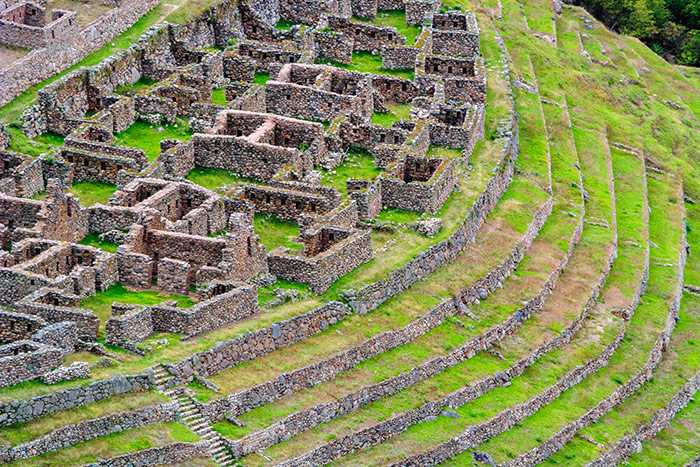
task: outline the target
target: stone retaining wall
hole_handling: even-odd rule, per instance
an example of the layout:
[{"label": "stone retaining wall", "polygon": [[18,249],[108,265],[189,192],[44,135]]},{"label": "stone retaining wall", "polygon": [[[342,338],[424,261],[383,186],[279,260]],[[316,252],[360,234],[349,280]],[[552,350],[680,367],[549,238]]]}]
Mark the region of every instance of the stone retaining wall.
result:
[{"label": "stone retaining wall", "polygon": [[205,377],[217,374],[225,370],[278,349],[283,348],[310,337],[326,329],[331,325],[350,316],[350,310],[340,302],[329,302],[313,310],[286,320],[275,322],[269,327],[246,333],[242,336],[219,343],[211,349],[191,355],[178,364],[167,367],[170,373],[176,376],[173,383],[183,381],[193,374],[197,374]]},{"label": "stone retaining wall", "polygon": [[[415,465],[426,466],[435,465],[476,446],[509,429],[533,414],[543,406],[553,401],[562,393],[606,365],[616,350],[622,336],[620,332],[615,342],[609,346],[596,358],[568,373],[556,384],[514,409],[508,409],[484,424],[469,428],[461,435],[430,450],[393,465],[392,467]],[[680,303],[683,292],[683,271],[686,259],[686,240],[684,231],[679,260],[679,274],[673,301],[670,306],[665,327],[657,339],[643,368],[625,384],[616,390],[611,396],[600,402],[579,419],[569,424],[555,436],[529,453],[521,464],[520,458],[508,465],[514,466],[535,465],[550,456],[559,449],[581,429],[593,423],[631,396],[653,377],[653,373],[667,347],[679,316]]]},{"label": "stone retaining wall", "polygon": [[375,308],[390,298],[405,290],[416,281],[421,280],[440,267],[453,261],[470,243],[474,242],[477,233],[509,185],[512,177],[519,144],[517,119],[513,113],[510,123],[510,129],[502,139],[504,145],[501,153],[502,159],[494,171],[484,190],[475,201],[459,227],[449,238],[434,245],[403,266],[393,271],[388,278],[367,285],[356,291],[345,292],[344,297],[356,313],[364,313]]},{"label": "stone retaining wall", "polygon": [[33,419],[52,414],[60,411],[83,406],[115,395],[150,389],[156,385],[152,371],[138,375],[114,376],[112,378],[92,383],[86,386],[79,386],[25,400],[14,400],[0,403],[0,426],[8,426],[19,423],[23,423]]},{"label": "stone retaining wall", "polygon": [[174,463],[183,462],[183,466],[189,460],[197,458],[205,458],[209,457],[209,442],[203,441],[195,443],[177,442],[163,446],[146,449],[85,465],[82,467],[129,467],[138,466],[142,467],[149,466],[169,465]]},{"label": "stone retaining wall", "polygon": [[111,414],[101,418],[89,420],[80,423],[63,426],[42,437],[20,445],[11,447],[3,446],[0,450],[0,462],[12,462],[37,456],[54,451],[96,438],[155,423],[160,423],[177,420],[180,416],[178,405],[175,401],[166,404],[149,406],[128,412],[122,412]]},{"label": "stone retaining wall", "polygon": [[[276,380],[256,386],[211,403],[203,410],[203,414],[212,421],[217,421],[227,415],[237,416],[254,408],[282,397],[290,391],[295,392],[305,388],[314,386],[334,378],[342,371],[349,370],[362,361],[412,341],[442,323],[448,317],[460,312],[464,305],[456,298],[444,301],[425,315],[418,318],[404,328],[382,333],[353,348],[322,362],[284,374]],[[522,253],[527,250],[546,220],[551,209],[551,201],[548,200],[537,212],[527,232],[511,253],[512,260],[506,259],[492,271],[493,277],[504,277],[511,273],[522,258]],[[498,286],[498,281],[484,280],[463,290],[482,289],[487,293],[493,292]],[[576,233],[572,238],[572,242],[579,241]],[[498,336],[499,332],[494,332],[492,336]],[[521,313],[517,319],[523,319]]]}]

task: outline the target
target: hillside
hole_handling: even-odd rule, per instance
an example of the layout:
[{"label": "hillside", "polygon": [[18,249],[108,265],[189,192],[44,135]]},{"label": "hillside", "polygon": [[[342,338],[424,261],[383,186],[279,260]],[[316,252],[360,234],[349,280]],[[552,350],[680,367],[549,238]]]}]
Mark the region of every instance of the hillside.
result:
[{"label": "hillside", "polygon": [[581,8],[544,0],[306,0],[197,2],[161,2],[123,34],[76,65],[29,89],[0,110],[0,241],[0,461],[19,466],[96,465],[394,466],[697,465],[700,461],[700,254],[700,69],[670,65],[636,38],[615,34]]}]

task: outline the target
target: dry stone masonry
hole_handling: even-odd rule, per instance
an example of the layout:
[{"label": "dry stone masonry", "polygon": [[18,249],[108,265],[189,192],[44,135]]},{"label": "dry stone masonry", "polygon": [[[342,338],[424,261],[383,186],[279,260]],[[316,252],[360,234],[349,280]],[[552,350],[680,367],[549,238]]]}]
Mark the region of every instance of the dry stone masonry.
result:
[{"label": "dry stone masonry", "polygon": [[[13,426],[115,397],[154,390],[168,399],[61,426],[34,440],[0,447],[0,463],[26,460],[118,433],[177,421],[201,437],[200,442],[168,442],[91,463],[91,467],[186,464],[205,457],[225,466],[287,440],[435,377],[483,352],[491,352],[546,307],[581,238],[587,213],[583,174],[578,167],[580,198],[570,202],[581,210],[566,251],[538,289],[510,315],[445,352],[396,375],[352,390],[337,400],[305,406],[237,438],[217,431],[222,420],[244,427],[237,417],[264,405],[327,382],[373,358],[414,342],[452,319],[474,316],[469,307],[508,285],[558,203],[550,185],[521,238],[489,270],[407,324],[377,332],[251,386],[242,384],[233,392],[213,377],[233,368],[289,351],[304,340],[339,335],[347,324],[373,320],[368,313],[464,255],[518,173],[519,123],[512,94],[506,96],[510,106],[492,132],[494,163],[481,191],[453,223],[436,216],[469,176],[471,155],[487,128],[487,74],[495,65],[482,56],[477,16],[434,0],[223,0],[181,25],[162,22],[152,27],[127,49],[118,51],[96,65],[78,68],[42,87],[18,124],[0,128],[0,388],[31,382],[41,395],[0,402],[0,427]],[[0,71],[0,104],[77,62],[117,36],[157,4],[150,0],[106,0],[111,9],[89,25],[80,25],[76,11],[50,10],[44,1],[0,0],[0,44],[32,50]],[[574,340],[601,296],[617,254],[617,233],[584,307],[556,335],[505,368],[435,400],[327,442],[280,464],[285,467],[321,465],[389,440],[421,422],[447,414],[523,375],[532,365]],[[629,306],[613,312],[624,319],[609,345],[535,396],[425,452],[409,456],[395,465],[436,465],[515,426],[607,364],[626,335],[628,323],[644,293],[649,274],[649,244],[641,284]],[[643,368],[605,400],[550,439],[505,465],[521,467],[542,463],[581,430],[617,406],[652,378],[677,322],[683,284],[681,276],[665,326]],[[610,446],[591,466],[620,464],[665,426],[700,388],[697,374],[643,427]],[[389,252],[395,239],[378,248],[377,242],[397,229],[430,245],[348,290],[336,282]],[[185,125],[181,139],[161,138],[155,152],[123,143],[134,126],[160,131]],[[58,142],[39,157],[11,150],[16,130],[31,139],[50,132]],[[112,187],[111,197],[88,207],[70,193],[73,186],[98,183]],[[112,289],[161,299],[116,301],[93,312],[85,302]],[[405,15],[406,26],[416,26],[415,41],[404,29],[376,24],[388,11]],[[189,339],[196,352],[162,360],[159,350]],[[135,374],[96,378],[124,358],[140,369]],[[357,58],[372,55],[385,73],[357,72]],[[415,213],[409,223],[386,222],[386,212]],[[496,33],[503,54],[501,76],[511,80],[505,44]],[[304,310],[284,302],[291,297],[316,300]],[[370,165],[362,175],[352,174],[356,158]],[[219,394],[200,402],[193,387]],[[96,363],[81,361],[88,351],[100,357]],[[488,453],[479,452],[477,461],[494,462]],[[189,298],[183,306],[166,293]],[[378,117],[395,117],[391,124],[380,125]],[[677,263],[682,271],[687,252],[683,249]],[[233,324],[245,331],[233,337]]]}]

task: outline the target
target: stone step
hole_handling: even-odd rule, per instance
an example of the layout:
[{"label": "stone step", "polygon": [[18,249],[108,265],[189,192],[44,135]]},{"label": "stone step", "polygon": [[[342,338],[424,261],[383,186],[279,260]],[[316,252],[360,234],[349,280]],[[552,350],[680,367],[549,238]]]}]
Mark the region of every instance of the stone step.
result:
[{"label": "stone step", "polygon": [[195,430],[203,426],[207,425],[207,424],[206,420],[202,419],[201,421],[194,422],[189,425],[190,429]]}]

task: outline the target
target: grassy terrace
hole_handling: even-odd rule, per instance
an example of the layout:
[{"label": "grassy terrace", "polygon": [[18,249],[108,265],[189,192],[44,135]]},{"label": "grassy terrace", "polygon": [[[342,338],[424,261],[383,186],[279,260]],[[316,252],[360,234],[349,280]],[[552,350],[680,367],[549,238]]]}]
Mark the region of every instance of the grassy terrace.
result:
[{"label": "grassy terrace", "polygon": [[139,121],[136,122],[126,130],[114,136],[115,143],[126,146],[135,147],[144,150],[149,161],[155,160],[160,153],[160,141],[167,139],[189,140],[192,133],[189,129],[188,121],[182,118],[178,118],[175,123],[167,125],[154,125]]},{"label": "grassy terrace", "polygon": [[[653,252],[647,291],[628,326],[624,341],[611,360],[610,365],[563,394],[560,398],[542,409],[515,429],[486,443],[482,448],[489,450],[498,462],[506,460],[534,447],[538,443],[552,435],[565,424],[579,417],[597,402],[611,393],[643,365],[653,344],[664,325],[671,301],[670,292],[679,272],[672,268],[653,266],[653,257],[659,253]],[[682,226],[679,205],[668,202],[667,195],[678,187],[666,181],[655,187],[650,179],[650,238],[659,248],[670,256],[679,251]],[[574,442],[547,462],[553,465],[568,463],[581,466],[582,460],[579,456],[582,449],[588,450],[592,445],[576,437]],[[610,280],[618,280],[613,275]],[[626,224],[620,219],[621,226]]]},{"label": "grassy terrace", "polygon": [[19,467],[39,467],[72,466],[117,456],[127,453],[172,443],[176,441],[189,442],[199,441],[198,437],[183,424],[178,422],[165,422],[132,429],[80,443],[70,447],[12,464]]},{"label": "grassy terrace", "polygon": [[[472,381],[508,367],[543,343],[553,338],[577,316],[588,297],[593,282],[599,277],[612,237],[612,232],[586,226],[580,242],[567,268],[541,313],[531,318],[512,336],[501,343],[499,351],[506,360],[500,361],[491,356],[479,355],[457,367],[461,370],[446,381],[441,381],[441,386],[454,390]],[[461,417],[457,420],[443,417],[411,427],[407,432],[368,451],[354,454],[341,461],[338,465],[380,465],[423,450],[460,433],[467,425],[485,421],[503,408],[511,406],[540,391],[578,360],[590,355],[590,347],[584,346],[573,352],[567,348],[548,355],[520,378],[513,379],[511,387],[497,389],[457,410]],[[538,263],[541,257],[558,258],[551,250],[553,244],[558,246],[560,258],[567,245],[561,245],[565,230],[573,228],[570,216],[564,215],[563,209],[571,209],[578,192],[570,183],[578,178],[578,174],[571,171],[571,163],[576,160],[572,137],[566,126],[558,128],[550,124],[548,129],[552,143],[552,170],[555,198],[558,202],[552,216],[516,273],[518,279],[474,309],[480,318],[496,310],[509,309],[510,313],[522,303],[523,298],[536,292],[526,280],[534,274],[545,275]],[[610,219],[610,193],[602,187],[611,176],[597,162],[590,167],[582,167],[591,186],[585,185],[590,197],[587,209],[597,211],[602,217],[606,209]],[[608,324],[596,329],[595,337],[606,341],[612,338],[617,327]],[[432,387],[424,393],[428,399],[433,399],[443,391]],[[495,364],[490,368],[482,368],[480,362],[489,357]],[[523,152],[529,145],[521,139]],[[563,115],[553,115],[551,120],[555,121]]]},{"label": "grassy terrace", "polygon": [[56,429],[66,425],[79,423],[83,421],[101,417],[121,411],[133,410],[147,406],[168,402],[166,397],[152,391],[115,396],[81,407],[56,413],[47,418],[36,419],[25,423],[2,428],[0,432],[0,444],[14,446],[27,442],[47,434]]}]

